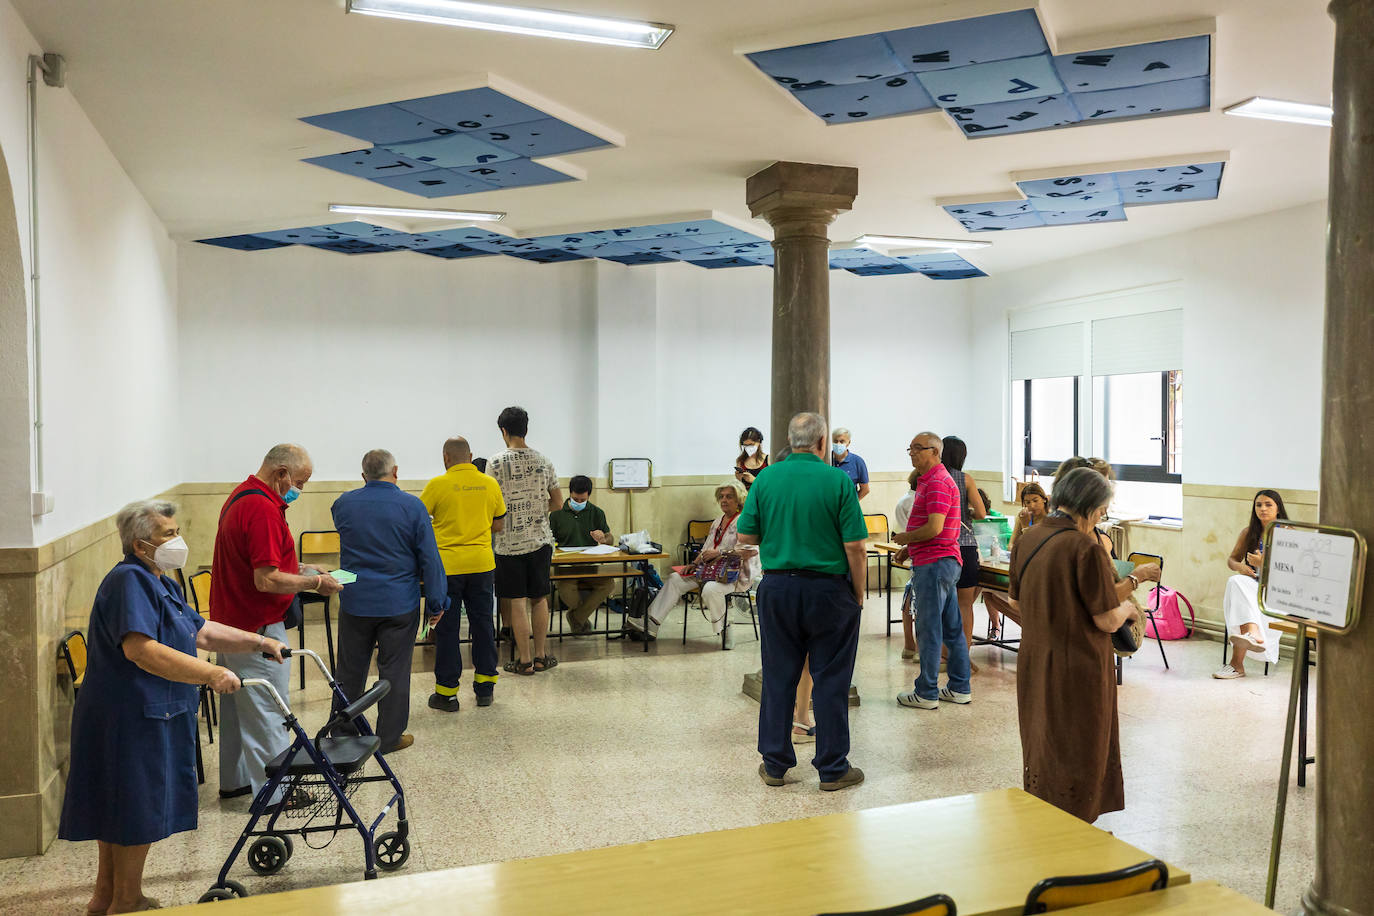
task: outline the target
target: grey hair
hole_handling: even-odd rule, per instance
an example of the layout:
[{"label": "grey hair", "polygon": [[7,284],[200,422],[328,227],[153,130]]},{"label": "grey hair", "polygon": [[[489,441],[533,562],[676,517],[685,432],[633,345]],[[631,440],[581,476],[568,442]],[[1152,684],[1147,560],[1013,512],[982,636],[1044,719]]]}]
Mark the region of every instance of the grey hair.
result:
[{"label": "grey hair", "polygon": [[128,554],[133,552],[135,542],[141,540],[149,540],[153,534],[154,520],[158,518],[175,516],[178,507],[173,502],[160,500],[138,500],[125,506],[116,514],[116,524],[123,552]]},{"label": "grey hair", "polygon": [[735,496],[737,504],[743,508],[747,497],[747,493],[745,489],[738,481],[731,480],[723,483],[715,488],[714,493],[714,498],[718,499],[726,492],[732,492]]},{"label": "grey hair", "polygon": [[392,468],[396,467],[396,460],[393,454],[383,449],[372,449],[364,455],[362,461],[362,473],[365,480],[380,480],[390,475]]},{"label": "grey hair", "polygon": [[1050,498],[1051,509],[1063,511],[1078,517],[1085,517],[1093,511],[1109,505],[1115,492],[1112,483],[1090,466],[1071,470],[1055,479]]},{"label": "grey hair", "polygon": [[852,441],[852,436],[848,428],[838,427],[832,431],[831,435],[832,439],[838,436],[844,436]]},{"label": "grey hair", "polygon": [[286,443],[273,446],[265,456],[263,460],[263,467],[275,467],[284,466],[290,471],[294,472],[299,471],[312,463],[306,450],[298,445]]},{"label": "grey hair", "polygon": [[936,433],[929,431],[924,431],[917,434],[915,438],[926,440],[926,444],[933,446],[936,452],[936,457],[942,457],[944,443],[942,438]]},{"label": "grey hair", "polygon": [[791,449],[813,449],[818,442],[825,440],[828,428],[825,418],[815,412],[800,412],[792,417],[788,425],[788,441]]}]

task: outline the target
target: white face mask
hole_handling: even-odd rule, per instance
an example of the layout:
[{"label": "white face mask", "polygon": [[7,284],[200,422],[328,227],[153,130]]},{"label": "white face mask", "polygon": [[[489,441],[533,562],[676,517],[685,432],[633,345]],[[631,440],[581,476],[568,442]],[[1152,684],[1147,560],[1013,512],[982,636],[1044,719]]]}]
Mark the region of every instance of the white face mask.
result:
[{"label": "white face mask", "polygon": [[178,535],[155,547],[153,562],[160,570],[169,571],[184,567],[188,559],[189,549],[183,537]]},{"label": "white face mask", "polygon": [[744,451],[747,456],[752,457],[757,453],[759,446],[755,445],[744,445]]}]

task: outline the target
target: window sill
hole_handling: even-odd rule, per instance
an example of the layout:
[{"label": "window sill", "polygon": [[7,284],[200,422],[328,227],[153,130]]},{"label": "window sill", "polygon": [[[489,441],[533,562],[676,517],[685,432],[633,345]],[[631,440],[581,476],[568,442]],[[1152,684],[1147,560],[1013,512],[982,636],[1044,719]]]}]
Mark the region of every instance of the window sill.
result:
[{"label": "window sill", "polygon": [[1176,524],[1171,524],[1162,522],[1155,520],[1142,519],[1140,520],[1121,520],[1117,524],[1171,531],[1182,531],[1182,523]]}]

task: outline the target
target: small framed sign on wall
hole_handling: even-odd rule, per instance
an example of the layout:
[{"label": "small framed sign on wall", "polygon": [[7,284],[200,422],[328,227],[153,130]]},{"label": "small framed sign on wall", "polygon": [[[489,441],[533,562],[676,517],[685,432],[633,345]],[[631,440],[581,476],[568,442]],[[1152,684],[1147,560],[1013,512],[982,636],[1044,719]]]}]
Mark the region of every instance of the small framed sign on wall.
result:
[{"label": "small framed sign on wall", "polygon": [[1266,615],[1338,634],[1347,633],[1359,619],[1365,563],[1366,545],[1364,538],[1355,530],[1286,520],[1272,522],[1265,532],[1263,544],[1264,556],[1259,585],[1259,603]]},{"label": "small framed sign on wall", "polygon": [[614,458],[609,461],[608,476],[610,489],[614,491],[625,491],[646,490],[650,488],[652,479],[652,460],[647,458]]}]

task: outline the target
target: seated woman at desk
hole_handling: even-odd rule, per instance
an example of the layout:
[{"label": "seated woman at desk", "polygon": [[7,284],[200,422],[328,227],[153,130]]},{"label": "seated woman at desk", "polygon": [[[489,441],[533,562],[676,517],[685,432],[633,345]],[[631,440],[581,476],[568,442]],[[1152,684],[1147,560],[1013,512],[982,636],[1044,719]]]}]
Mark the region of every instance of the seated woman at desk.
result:
[{"label": "seated woman at desk", "polygon": [[747,491],[752,485],[758,473],[769,464],[768,454],[762,450],[763,434],[756,428],[751,426],[742,431],[739,438],[740,454],[736,460],[734,470],[735,478]]},{"label": "seated woman at desk", "polygon": [[[688,593],[699,591],[702,597],[703,613],[712,624],[716,636],[722,632],[726,613],[726,597],[729,593],[746,591],[761,574],[757,549],[737,544],[736,522],[747,496],[740,484],[730,482],[716,488],[714,495],[723,515],[714,521],[706,536],[701,550],[691,563],[672,573],[647,610],[645,623],[633,617],[626,617],[627,626],[653,636],[676,604]],[[729,566],[738,566],[738,576],[732,581],[720,581],[715,577],[704,581],[701,572],[703,566],[721,558],[727,558]]]},{"label": "seated woman at desk", "polygon": [[1233,649],[1230,663],[1213,672],[1212,677],[1219,679],[1232,679],[1246,676],[1244,661],[1248,654],[1269,663],[1277,663],[1279,655],[1279,633],[1269,626],[1258,605],[1258,570],[1263,561],[1262,538],[1265,525],[1275,520],[1288,518],[1282,498],[1278,492],[1267,489],[1258,491],[1253,500],[1249,524],[1240,534],[1226,564],[1234,573],[1227,582],[1222,603],[1226,627]]},{"label": "seated woman at desk", "polygon": [[[1041,523],[1048,517],[1049,509],[1048,496],[1040,484],[1032,482],[1022,488],[1020,499],[1023,509],[1018,513],[1008,546],[1014,546],[1022,533]],[[1001,630],[1001,617],[1005,615],[1019,624],[1019,616],[1001,594],[984,591],[982,598],[989,617],[989,637],[995,637]]]}]

